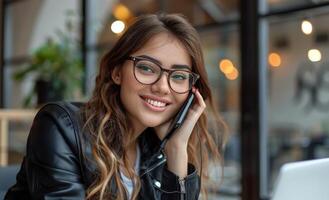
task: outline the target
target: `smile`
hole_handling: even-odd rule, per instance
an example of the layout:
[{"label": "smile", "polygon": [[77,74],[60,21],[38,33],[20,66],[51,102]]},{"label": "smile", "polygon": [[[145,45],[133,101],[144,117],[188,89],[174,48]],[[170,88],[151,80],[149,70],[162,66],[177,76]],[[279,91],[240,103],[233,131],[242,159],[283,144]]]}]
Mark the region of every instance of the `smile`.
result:
[{"label": "smile", "polygon": [[168,103],[163,102],[143,97],[142,97],[144,104],[147,108],[153,111],[157,112],[161,112],[165,110],[166,110]]},{"label": "smile", "polygon": [[149,99],[144,99],[145,101],[153,106],[160,107],[165,107],[166,105],[166,103],[162,102]]}]

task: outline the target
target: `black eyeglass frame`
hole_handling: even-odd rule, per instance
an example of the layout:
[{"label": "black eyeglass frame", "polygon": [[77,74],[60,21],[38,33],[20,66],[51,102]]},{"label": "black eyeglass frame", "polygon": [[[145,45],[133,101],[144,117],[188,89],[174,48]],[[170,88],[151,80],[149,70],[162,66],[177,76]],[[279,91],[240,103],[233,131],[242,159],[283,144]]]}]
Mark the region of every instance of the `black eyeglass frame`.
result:
[{"label": "black eyeglass frame", "polygon": [[[200,75],[188,70],[173,70],[165,69],[160,65],[157,63],[156,63],[150,59],[142,57],[134,56],[130,56],[126,59],[133,61],[133,68],[134,66],[133,72],[135,79],[140,83],[146,85],[151,85],[155,83],[159,80],[161,79],[163,72],[167,72],[168,73],[167,80],[169,86],[171,90],[179,94],[183,94],[189,92],[192,88],[193,87],[189,88],[186,92],[178,92],[173,89],[172,89],[169,78],[171,74],[177,71],[183,71],[188,72],[192,75],[193,79],[192,82],[192,86],[195,84],[198,79],[199,79]],[[141,60],[146,60],[151,62],[156,65],[160,68],[160,74],[157,79],[153,82],[148,84],[146,84],[138,80],[135,73],[135,68],[138,61],[143,61]]]}]

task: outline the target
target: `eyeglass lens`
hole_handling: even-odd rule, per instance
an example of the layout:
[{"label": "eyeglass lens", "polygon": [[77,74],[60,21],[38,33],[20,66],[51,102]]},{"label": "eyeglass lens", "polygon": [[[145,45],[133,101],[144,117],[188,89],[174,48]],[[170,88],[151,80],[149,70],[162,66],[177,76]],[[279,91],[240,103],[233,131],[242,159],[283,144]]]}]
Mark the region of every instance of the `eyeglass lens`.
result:
[{"label": "eyeglass lens", "polygon": [[[134,72],[137,80],[140,82],[144,84],[152,84],[156,82],[161,74],[161,69],[159,66],[152,62],[147,60],[139,60],[135,62],[135,68]],[[169,84],[172,90],[176,91],[174,92],[182,93],[186,92],[191,89],[193,82],[193,77],[191,73],[187,71],[180,70],[176,70],[171,73],[170,74],[169,80]]]}]

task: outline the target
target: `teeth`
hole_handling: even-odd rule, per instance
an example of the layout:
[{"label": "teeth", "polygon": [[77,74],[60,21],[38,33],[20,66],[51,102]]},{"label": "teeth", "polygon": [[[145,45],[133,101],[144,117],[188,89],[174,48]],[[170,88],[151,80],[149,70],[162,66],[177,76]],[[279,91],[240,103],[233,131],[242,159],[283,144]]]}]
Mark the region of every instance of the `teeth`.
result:
[{"label": "teeth", "polygon": [[152,105],[158,107],[162,107],[166,106],[166,103],[161,102],[152,100],[150,99],[146,99],[147,102]]}]

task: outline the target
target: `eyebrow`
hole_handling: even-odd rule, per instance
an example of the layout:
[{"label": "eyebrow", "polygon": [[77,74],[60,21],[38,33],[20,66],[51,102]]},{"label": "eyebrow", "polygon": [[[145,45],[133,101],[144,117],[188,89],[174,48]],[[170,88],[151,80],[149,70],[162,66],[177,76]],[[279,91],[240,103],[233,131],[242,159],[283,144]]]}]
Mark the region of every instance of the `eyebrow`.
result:
[{"label": "eyebrow", "polygon": [[[192,71],[191,67],[187,65],[181,64],[175,64],[171,66],[171,69],[186,69],[190,71]],[[145,55],[140,55],[137,57],[145,58],[152,61],[157,64],[161,66],[163,66],[161,61],[158,60],[152,57]]]}]

